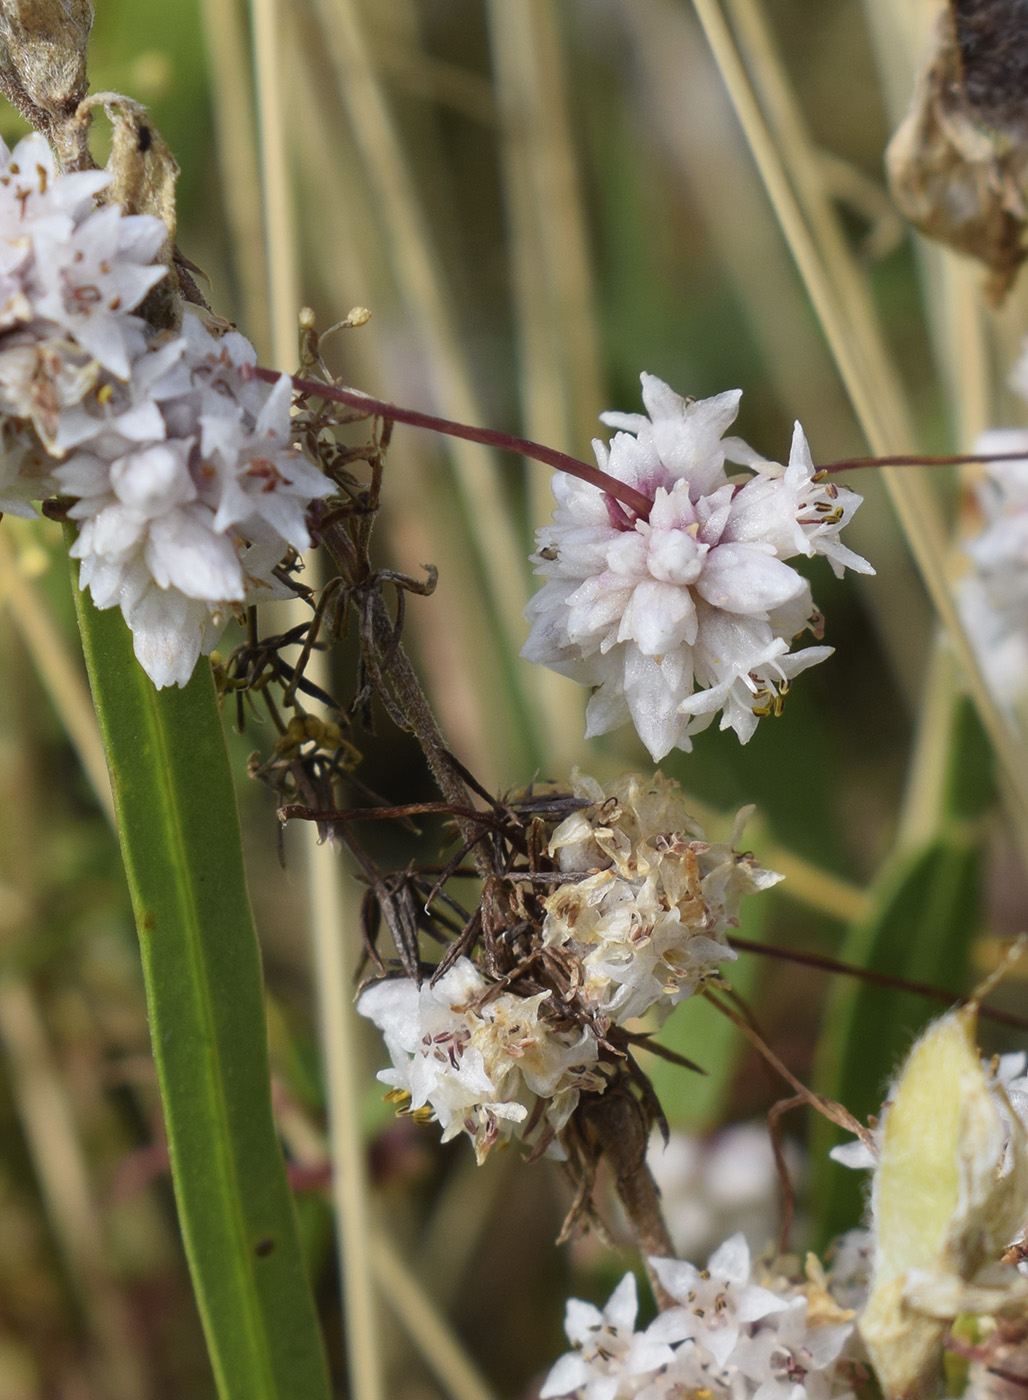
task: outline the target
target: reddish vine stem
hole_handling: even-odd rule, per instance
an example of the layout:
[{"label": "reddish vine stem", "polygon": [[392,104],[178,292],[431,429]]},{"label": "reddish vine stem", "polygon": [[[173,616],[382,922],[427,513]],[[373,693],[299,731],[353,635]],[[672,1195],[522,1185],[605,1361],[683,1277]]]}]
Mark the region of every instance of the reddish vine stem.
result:
[{"label": "reddish vine stem", "polygon": [[[653,504],[650,498],[592,465],[552,448],[495,430],[479,428],[398,406],[351,389],[294,376],[291,383],[298,393],[345,404],[366,414],[459,438],[533,459],[586,481],[629,508],[638,517],[646,519]],[[281,377],[278,372],[254,366],[250,371],[254,377],[273,384]]]},{"label": "reddish vine stem", "polygon": [[[360,391],[291,375],[291,382],[297,393],[341,403],[373,416],[459,438],[532,459],[585,481],[626,506],[639,518],[647,520],[653,503],[649,497],[588,463],[550,447],[496,430],[480,428],[406,408],[377,399]],[[1004,453],[966,453],[936,456],[908,454],[840,459],[817,465],[816,474],[833,474],[845,471],[888,466],[939,466],[1028,460],[1028,449]],[[254,377],[273,384],[281,377],[279,372],[255,365],[248,372]]]},{"label": "reddish vine stem", "polygon": [[871,467],[902,466],[948,466],[975,463],[1022,461],[1028,460],[1028,448],[1019,451],[1002,453],[966,453],[934,456],[910,454],[842,459],[820,464],[816,468],[816,473],[834,473]]},{"label": "reddish vine stem", "polygon": [[[731,935],[728,941],[733,948],[819,969],[823,971],[848,975],[871,984],[906,992],[953,1007],[967,1005],[971,999],[959,996],[932,985],[852,965],[821,954],[780,948]],[[980,1017],[1021,1030],[1028,1029],[1028,1018],[1009,1012],[981,1005],[979,1009]]]}]

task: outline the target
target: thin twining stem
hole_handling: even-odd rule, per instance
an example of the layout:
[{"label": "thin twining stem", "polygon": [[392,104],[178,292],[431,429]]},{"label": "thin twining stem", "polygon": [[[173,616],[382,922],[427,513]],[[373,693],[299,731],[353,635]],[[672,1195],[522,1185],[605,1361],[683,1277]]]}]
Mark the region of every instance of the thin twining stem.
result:
[{"label": "thin twining stem", "polygon": [[906,454],[886,456],[842,459],[818,465],[815,472],[833,474],[838,472],[875,467],[906,466],[952,466],[965,464],[1022,461],[1028,460],[1028,448],[1017,451],[998,453],[978,453],[970,452],[948,455],[926,455]]},{"label": "thin twining stem", "polygon": [[[948,1007],[968,1005],[974,998],[963,997],[933,985],[861,967],[820,954],[795,949],[781,948],[732,935],[728,940],[732,948],[815,968],[828,972],[848,975],[870,984],[905,992],[944,1004]],[[978,1011],[980,1017],[1021,1030],[1028,1029],[1028,1019],[1015,1013],[980,1005]]]},{"label": "thin twining stem", "polygon": [[[649,497],[592,465],[552,448],[495,430],[479,428],[398,406],[372,397],[356,390],[293,376],[292,383],[297,393],[345,404],[366,414],[463,439],[533,459],[586,481],[625,505],[638,517],[647,518],[653,503]],[[250,372],[255,377],[274,384],[280,377],[277,372],[254,366]]]},{"label": "thin twining stem", "polygon": [[[629,508],[638,518],[648,519],[653,502],[649,497],[590,464],[550,447],[496,430],[480,428],[403,407],[376,399],[360,391],[292,375],[291,381],[297,393],[345,404],[369,416],[374,416],[474,442],[535,460],[586,481]],[[1028,450],[1002,453],[966,453],[933,456],[911,454],[847,458],[820,464],[816,468],[816,476],[872,467],[907,466],[940,466],[1027,460]],[[266,382],[274,383],[282,376],[275,371],[255,366],[248,373]]]}]

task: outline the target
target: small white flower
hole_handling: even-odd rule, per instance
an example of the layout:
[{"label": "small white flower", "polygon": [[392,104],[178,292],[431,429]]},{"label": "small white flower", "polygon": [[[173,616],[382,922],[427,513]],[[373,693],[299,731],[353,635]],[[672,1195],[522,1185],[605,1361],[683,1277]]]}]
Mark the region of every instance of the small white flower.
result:
[{"label": "small white flower", "polygon": [[0,144],[0,276],[22,268],[33,252],[35,238],[41,234],[55,241],[69,238],[77,223],[94,209],[94,196],[108,184],[110,178],[104,170],[60,173],[50,147],[42,136],[32,133],[19,141],[12,151]]},{"label": "small white flower", "polygon": [[490,984],[467,958],[461,958],[434,984],[425,980],[420,988],[409,978],[383,980],[367,987],[358,1000],[358,1011],[381,1029],[394,1067],[378,1075],[400,1097],[409,1097],[408,1111],[416,1114],[427,1109],[440,1122],[444,1142],[465,1130],[473,1140],[480,1163],[499,1138],[520,1135],[538,1098],[544,1102],[544,1117],[554,1132],[563,1127],[578,1101],[580,1088],[601,1088],[603,1081],[593,1070],[599,1050],[594,1036],[586,1029],[576,1036],[556,1030],[539,1012],[549,993],[523,998],[506,991],[490,997]]},{"label": "small white flower", "polygon": [[213,463],[218,471],[220,497],[213,527],[221,532],[243,521],[262,519],[296,550],[307,549],[311,543],[305,520],[305,509],[310,500],[325,493],[325,477],[291,445],[290,410],[293,389],[288,375],[282,375],[269,393],[254,423],[249,426],[242,406],[223,399],[231,411],[216,414],[209,412],[200,415],[201,449],[205,462]]},{"label": "small white flower", "polygon": [[771,1291],[751,1281],[750,1251],[743,1235],[739,1232],[723,1243],[711,1256],[706,1270],[700,1270],[687,1261],[653,1258],[650,1262],[664,1288],[681,1306],[667,1315],[675,1319],[682,1338],[694,1342],[712,1357],[717,1368],[725,1367],[732,1356],[744,1326],[785,1308],[788,1302]]},{"label": "small white flower", "polygon": [[213,647],[230,616],[249,603],[286,595],[273,572],[291,547],[300,551],[311,543],[305,517],[311,499],[331,493],[332,483],[292,446],[289,379],[284,375],[273,387],[249,378],[242,369],[255,358],[252,346],[234,332],[222,344],[202,326],[198,313],[186,312],[181,337],[158,337],[135,359],[126,385],[105,375],[99,386],[58,412],[54,444],[68,453],[52,470],[56,489],[76,498],[68,513],[81,527],[71,553],[81,560],[80,585],[88,587],[98,608],[119,605],[133,633],[136,655],[157,686],[187,683],[198,657]]},{"label": "small white flower", "polygon": [[644,1384],[674,1359],[664,1334],[667,1327],[659,1317],[645,1332],[636,1333],[637,1295],[634,1275],[628,1272],[620,1282],[602,1312],[591,1304],[575,1299],[567,1301],[565,1332],[574,1349],[559,1359],[550,1370],[539,1392],[540,1400],[573,1395],[584,1400],[620,1400],[637,1395]]},{"label": "small white flower", "polygon": [[88,444],[93,453],[112,460],[125,452],[129,444],[143,444],[169,437],[163,410],[171,399],[191,392],[190,370],[186,358],[187,342],[185,336],[163,336],[155,339],[134,362],[130,379],[125,383],[105,375],[100,384],[61,411],[53,443],[54,455],[62,456],[74,448]]},{"label": "small white flower", "polygon": [[763,1320],[760,1326],[741,1339],[733,1354],[733,1363],[756,1387],[754,1400],[828,1400],[834,1389],[836,1363],[846,1342],[854,1331],[852,1322],[810,1327],[808,1320],[808,1299],[802,1296],[791,1299],[785,1307]]},{"label": "small white flower", "polygon": [[151,261],[168,235],[162,220],[148,215],[125,216],[119,208],[110,206],[92,211],[67,239],[37,237],[32,301],[37,317],[56,323],[116,377],[123,380],[129,377],[131,361],[144,345],[143,323],[128,314],[163,277],[168,269]]},{"label": "small white flower", "polygon": [[811,558],[818,553],[828,558],[837,577],[842,577],[845,567],[864,573],[874,573],[868,562],[844,545],[838,535],[854,514],[863,499],[853,491],[826,478],[820,480],[800,423],[795,424],[789,462],[785,469],[757,455],[737,439],[731,440],[730,460],[754,468],[759,474],[740,490],[734,502],[731,532],[733,539],[771,542],[779,559],[801,554]]},{"label": "small white flower", "polygon": [[[737,440],[721,438],[738,411],[739,391],[696,402],[685,402],[660,380],[643,374],[643,400],[649,416],[607,413],[602,420],[619,430],[608,446],[593,442],[600,469],[652,499],[647,518],[637,517],[592,485],[558,472],[554,477],[555,522],[537,533],[536,572],[548,579],[525,610],[532,626],[521,655],[595,688],[587,713],[587,736],[598,735],[630,719],[655,761],[675,747],[691,749],[691,735],[707,727],[717,709],[725,709],[721,728],[733,727],[745,743],[759,714],[775,708],[792,675],[830,654],[828,648],[813,648],[786,659],[793,637],[806,627],[820,627],[807,582],[784,561],[798,554],[826,553],[838,573],[846,565],[871,572],[869,565],[838,542],[838,531],[860,503],[855,493],[813,480],[813,463],[798,427],[788,468],[766,462]],[[743,484],[725,474],[725,456],[754,467],[758,474]]]},{"label": "small white flower", "polygon": [[649,1261],[664,1288],[680,1304],[663,1310],[643,1334],[635,1332],[636,1300],[634,1281],[626,1275],[603,1311],[573,1299],[567,1309],[566,1332],[575,1349],[553,1366],[540,1392],[541,1400],[567,1395],[586,1400],[674,1400],[700,1396],[715,1400],[826,1400],[852,1394],[855,1372],[846,1355],[854,1334],[853,1312],[841,1307],[827,1289],[822,1267],[809,1255],[804,1282],[769,1270],[765,1286],[753,1281],[749,1249],[739,1233],[716,1249],[704,1271],[679,1260],[654,1258]]}]

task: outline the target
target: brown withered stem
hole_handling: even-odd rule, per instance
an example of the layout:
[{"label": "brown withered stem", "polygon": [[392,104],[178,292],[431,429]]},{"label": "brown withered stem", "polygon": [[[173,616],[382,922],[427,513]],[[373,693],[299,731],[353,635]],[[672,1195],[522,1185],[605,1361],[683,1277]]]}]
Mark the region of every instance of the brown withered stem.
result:
[{"label": "brown withered stem", "polygon": [[[480,831],[459,811],[473,807],[472,798],[459,767],[449,749],[423,689],[410,662],[401,638],[404,592],[429,594],[435,586],[434,570],[423,583],[391,571],[375,571],[370,560],[371,533],[379,505],[380,486],[388,433],[381,436],[371,453],[371,483],[359,498],[329,510],[316,525],[316,537],[332,560],[339,581],[337,587],[348,605],[356,607],[362,658],[371,688],[379,695],[396,724],[417,738],[436,784],[445,799],[458,811],[454,818],[479,875],[486,879],[491,870],[479,846]],[[399,609],[396,620],[389,615],[381,589],[386,582],[396,587]]]},{"label": "brown withered stem", "polygon": [[[463,955],[476,959],[490,981],[483,1000],[508,992],[528,998],[548,993],[540,1013],[571,1044],[587,1026],[599,1049],[595,1066],[583,1066],[579,1106],[560,1134],[575,1192],[563,1233],[590,1222],[602,1227],[593,1202],[599,1164],[605,1160],[644,1260],[673,1253],[645,1152],[653,1124],[667,1131],[656,1095],[633,1053],[642,1047],[695,1071],[698,1067],[597,1015],[582,994],[582,964],[568,949],[543,945],[544,898],[556,884],[579,877],[560,870],[547,848],[554,827],[587,802],[566,792],[530,790],[507,798],[488,793],[448,746],[403,644],[406,598],[433,592],[436,571],[419,580],[373,566],[371,546],[391,428],[389,418],[372,420],[372,440],[352,449],[338,443],[340,425],[369,419],[363,402],[355,415],[306,379],[294,423],[305,445],[339,487],[338,495],[311,508],[311,535],[332,561],[334,574],[316,599],[286,570],[282,577],[311,604],[311,621],[277,637],[261,638],[251,620],[248,638],[216,671],[223,694],[234,694],[240,723],[247,704],[263,703],[278,735],[272,757],[252,764],[252,772],[281,793],[280,819],[307,819],[348,848],[367,891],[361,908],[366,957],[378,974],[438,979]],[[442,801],[398,803],[363,789],[354,771],[359,761],[358,727],[371,727],[371,699],[377,700],[392,723],[415,736]],[[447,816],[457,831],[456,852],[442,864],[382,872],[358,835],[368,823],[399,820],[412,827],[420,818]],[[359,655],[356,695],[343,705],[309,685],[304,670],[314,649],[330,645],[351,630]],[[526,1130],[530,1161],[544,1154],[555,1137],[541,1106]],[[321,368],[316,336],[308,325],[300,348],[305,369]],[[316,720],[302,709],[306,695],[330,706],[334,719]],[[378,947],[383,923],[395,948],[395,957]],[[420,950],[426,939],[442,950],[426,963]],[[660,1306],[671,1304],[646,1262]],[[469,876],[478,892],[473,906],[466,906]],[[299,646],[297,660],[286,663],[280,652]],[[342,801],[355,788],[365,801]]]},{"label": "brown withered stem", "polygon": [[643,1106],[635,1096],[614,1085],[603,1095],[589,1095],[579,1116],[584,1123],[585,1132],[593,1137],[598,1151],[607,1161],[614,1175],[615,1188],[634,1233],[658,1307],[662,1310],[675,1305],[675,1300],[664,1289],[650,1263],[652,1257],[671,1258],[675,1253],[660,1204],[660,1194],[646,1161],[650,1124]]}]

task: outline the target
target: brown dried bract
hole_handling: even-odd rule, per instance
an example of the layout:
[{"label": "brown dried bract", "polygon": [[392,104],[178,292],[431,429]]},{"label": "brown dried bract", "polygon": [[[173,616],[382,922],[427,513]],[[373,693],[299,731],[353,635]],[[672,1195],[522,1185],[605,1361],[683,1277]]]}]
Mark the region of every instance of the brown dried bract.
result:
[{"label": "brown dried bract", "polygon": [[918,84],[909,113],[893,137],[885,157],[892,195],[903,214],[924,233],[982,261],[990,271],[984,289],[991,305],[1001,303],[1028,252],[1028,88],[1023,80],[1028,69],[1028,9],[1022,0],[952,0],[938,19],[932,54]]},{"label": "brown dried bract", "polygon": [[74,168],[83,158],[89,163],[71,118],[87,90],[86,51],[94,13],[88,0],[0,0],[0,90],[25,118],[53,144],[65,168]]},{"label": "brown dried bract", "polygon": [[152,121],[146,108],[120,93],[98,93],[85,98],[78,107],[75,120],[89,126],[94,108],[101,107],[111,123],[111,148],[106,168],[111,182],[100,194],[101,202],[117,205],[127,214],[147,214],[160,218],[167,229],[167,237],[158,254],[158,260],[170,266],[169,275],[148,294],[138,313],[158,329],[179,329],[181,324],[181,305],[176,293],[183,291],[180,265],[175,246],[176,218],[175,191],[179,167],[169,147]]}]

